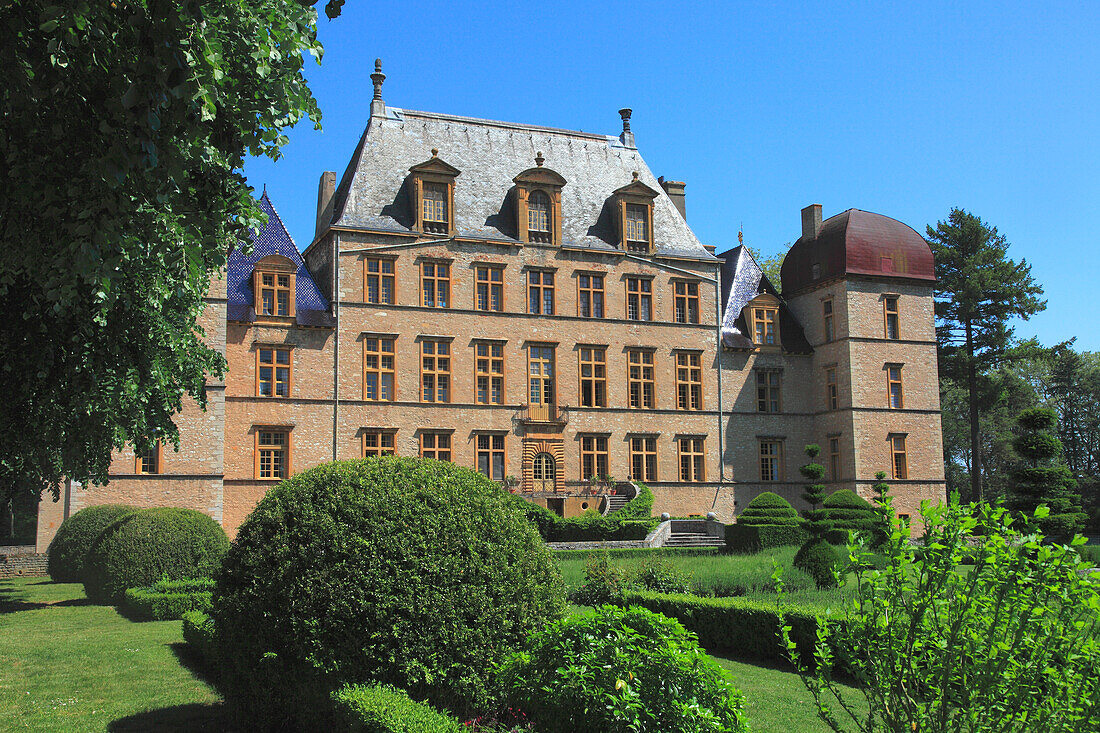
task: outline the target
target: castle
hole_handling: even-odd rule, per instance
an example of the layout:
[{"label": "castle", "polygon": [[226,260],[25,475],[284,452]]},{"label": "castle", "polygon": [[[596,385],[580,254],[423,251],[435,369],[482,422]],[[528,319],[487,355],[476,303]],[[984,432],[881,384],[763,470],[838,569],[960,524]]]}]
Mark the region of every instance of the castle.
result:
[{"label": "castle", "polygon": [[206,412],[189,404],[178,418],[181,448],[117,454],[107,487],[66,486],[62,503],[40,505],[39,544],[44,547],[61,518],[89,504],[181,505],[209,512],[232,535],[257,501],[280,479],[326,461],[384,454],[417,455],[461,463],[566,516],[599,507],[611,478],[644,480],[655,493],[655,513],[716,515],[728,522],[760,491],[773,490],[799,506],[804,445],[817,442],[830,488],[851,488],[868,497],[876,471],[887,471],[898,513],[915,515],[921,500],[942,500],[944,488],[930,249],[915,230],[888,217],[852,209],[824,220],[818,204],[802,209],[801,234],[783,263],[781,293],[742,245],[717,257],[686,225],[685,184],[654,177],[639,153],[625,108],[620,133],[612,136],[398,109],[383,102],[381,68],[376,66],[369,121],[344,173],[320,175],[315,238],[301,253],[265,193],[260,202],[270,220],[247,249],[233,251],[225,277],[213,280],[201,326],[229,363],[225,380],[208,382]]}]

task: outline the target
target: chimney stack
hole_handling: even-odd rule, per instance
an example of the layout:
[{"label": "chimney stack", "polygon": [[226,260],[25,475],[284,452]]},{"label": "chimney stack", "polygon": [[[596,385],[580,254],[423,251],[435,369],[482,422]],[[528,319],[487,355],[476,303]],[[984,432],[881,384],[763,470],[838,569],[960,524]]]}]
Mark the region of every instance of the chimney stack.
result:
[{"label": "chimney stack", "polygon": [[380,58],[375,59],[375,70],[371,77],[374,89],[374,93],[370,108],[370,117],[385,117],[386,113],[386,107],[382,97],[382,85],[386,77],[382,72],[382,63]]},{"label": "chimney stack", "polygon": [[630,121],[632,111],[629,107],[618,110],[623,122],[623,130],[619,137],[620,141],[625,147],[636,148],[634,135],[631,130]]},{"label": "chimney stack", "polygon": [[336,180],[336,173],[327,171],[321,174],[319,182],[315,236],[315,240],[321,236],[331,223],[334,207],[334,199]]},{"label": "chimney stack", "polygon": [[658,180],[663,189],[672,201],[682,218],[686,221],[686,202],[685,189],[686,185],[684,182],[667,180],[662,176]]},{"label": "chimney stack", "polygon": [[819,204],[811,204],[801,210],[802,228],[802,238],[808,241],[817,238],[821,231],[822,225],[822,206]]}]

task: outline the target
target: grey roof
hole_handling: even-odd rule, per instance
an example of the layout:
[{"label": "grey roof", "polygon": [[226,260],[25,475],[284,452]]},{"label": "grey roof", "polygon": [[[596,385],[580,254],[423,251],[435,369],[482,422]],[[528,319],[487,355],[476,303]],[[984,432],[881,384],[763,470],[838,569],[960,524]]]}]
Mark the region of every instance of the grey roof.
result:
[{"label": "grey roof", "polygon": [[[722,341],[724,346],[735,349],[754,349],[743,315],[744,307],[760,293],[767,293],[780,297],[778,292],[746,247],[740,245],[722,254],[721,281],[722,293],[725,304],[722,315]],[[811,353],[812,349],[805,337],[804,331],[784,301],[780,298],[779,314],[782,350],[791,353]]]},{"label": "grey roof", "polygon": [[391,108],[384,117],[372,117],[337,188],[332,225],[378,231],[408,233],[414,223],[406,187],[410,167],[429,159],[433,148],[439,149],[438,158],[460,170],[455,186],[456,237],[518,242],[514,208],[513,177],[534,166],[537,151],[545,157],[544,167],[557,172],[567,180],[562,192],[562,245],[612,251],[617,239],[610,200],[613,191],[631,182],[636,170],[641,181],[659,193],[654,204],[654,239],[658,255],[714,260],[687,225],[635,148],[624,145],[618,137]]}]

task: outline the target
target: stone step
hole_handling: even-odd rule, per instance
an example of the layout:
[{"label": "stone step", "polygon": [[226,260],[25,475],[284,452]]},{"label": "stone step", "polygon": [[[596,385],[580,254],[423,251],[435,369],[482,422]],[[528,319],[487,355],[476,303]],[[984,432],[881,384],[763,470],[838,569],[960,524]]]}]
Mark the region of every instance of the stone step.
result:
[{"label": "stone step", "polygon": [[663,545],[665,547],[721,547],[725,545],[724,539],[701,533],[675,533],[670,535]]},{"label": "stone step", "polygon": [[629,499],[628,497],[619,495],[612,495],[608,497],[609,507],[608,513],[614,512],[620,510],[628,503]]}]

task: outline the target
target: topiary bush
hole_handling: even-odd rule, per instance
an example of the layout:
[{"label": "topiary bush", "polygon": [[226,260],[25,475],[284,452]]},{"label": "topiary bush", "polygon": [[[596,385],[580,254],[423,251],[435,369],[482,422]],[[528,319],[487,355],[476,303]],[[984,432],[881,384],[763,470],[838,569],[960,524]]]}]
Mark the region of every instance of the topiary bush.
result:
[{"label": "topiary bush", "polygon": [[726,525],[725,536],[726,547],[731,553],[744,554],[756,553],[769,548],[788,546],[797,546],[806,542],[809,536],[805,528],[799,525],[745,525],[739,523]]},{"label": "topiary bush", "polygon": [[48,573],[55,582],[82,582],[86,557],[91,547],[105,529],[116,521],[137,511],[136,507],[124,505],[100,505],[85,508],[68,517],[60,526],[48,549]]},{"label": "topiary bush", "polygon": [[872,505],[850,489],[841,489],[831,494],[824,500],[823,507],[824,516],[831,523],[831,528],[826,534],[826,539],[833,544],[847,543],[849,530],[870,541],[881,534],[883,516],[879,509]]},{"label": "topiary bush", "polygon": [[793,561],[794,565],[808,574],[812,577],[818,588],[828,588],[837,586],[834,568],[839,568],[842,561],[840,554],[836,548],[823,539],[811,539],[800,548]]},{"label": "topiary bush", "polygon": [[332,694],[332,700],[341,730],[350,733],[465,733],[466,727],[458,720],[434,709],[429,705],[412,700],[406,692],[386,686],[362,685],[346,685]]},{"label": "topiary bush", "polygon": [[344,684],[390,684],[442,708],[464,713],[487,705],[489,671],[530,632],[564,613],[563,584],[555,562],[514,499],[479,473],[450,463],[391,456],[325,464],[294,476],[271,489],[244,522],[217,578],[211,609],[225,662],[223,681],[251,727],[268,728],[314,728],[331,692]]},{"label": "topiary bush", "polygon": [[730,682],[728,674],[700,648],[696,636],[686,631],[678,621],[639,607],[622,608],[607,605],[587,613],[570,616],[531,636],[527,650],[512,657],[502,666],[499,677],[504,698],[524,711],[540,733],[609,733],[629,730],[638,733],[691,733],[744,731],[746,727],[743,716],[744,697]]},{"label": "topiary bush", "polygon": [[787,500],[775,493],[766,491],[756,496],[737,519],[737,524],[749,526],[769,525],[796,526],[800,524],[798,514]]},{"label": "topiary bush", "polygon": [[84,584],[86,595],[95,602],[118,603],[127,589],[148,586],[161,579],[174,580],[210,577],[219,566],[229,546],[229,541],[223,529],[214,519],[196,510],[170,507],[139,510],[115,522],[103,531],[90,550],[84,570]]},{"label": "topiary bush", "polygon": [[119,611],[132,620],[143,621],[180,619],[185,612],[194,611],[209,612],[213,586],[213,580],[208,578],[199,578],[180,581],[159,581],[150,587],[128,588],[119,604]]}]

